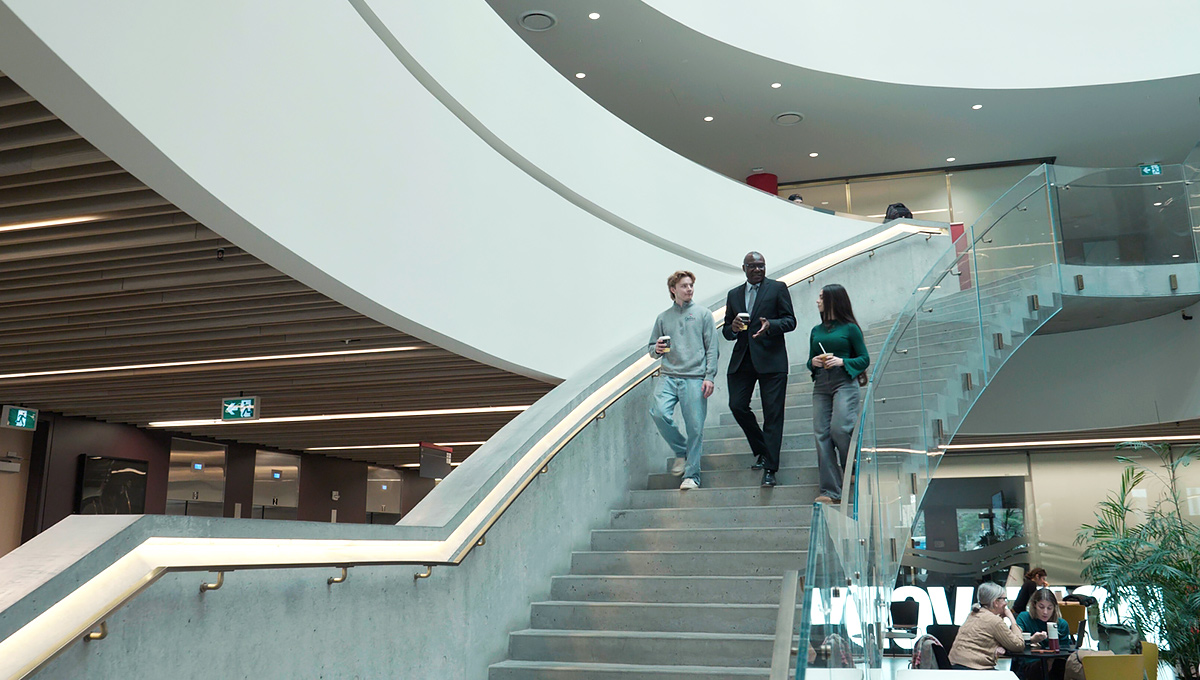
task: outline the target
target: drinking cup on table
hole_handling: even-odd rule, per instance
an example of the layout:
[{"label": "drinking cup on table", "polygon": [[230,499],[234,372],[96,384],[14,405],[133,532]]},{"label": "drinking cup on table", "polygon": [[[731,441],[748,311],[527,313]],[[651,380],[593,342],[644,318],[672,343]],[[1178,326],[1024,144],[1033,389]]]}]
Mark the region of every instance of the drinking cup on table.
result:
[{"label": "drinking cup on table", "polygon": [[1029,644],[1031,641],[1032,633],[1027,632],[1023,632],[1022,635],[1023,639],[1026,644]]},{"label": "drinking cup on table", "polygon": [[1060,648],[1059,644],[1059,639],[1056,637],[1049,637],[1048,642],[1049,650],[1057,652]]}]

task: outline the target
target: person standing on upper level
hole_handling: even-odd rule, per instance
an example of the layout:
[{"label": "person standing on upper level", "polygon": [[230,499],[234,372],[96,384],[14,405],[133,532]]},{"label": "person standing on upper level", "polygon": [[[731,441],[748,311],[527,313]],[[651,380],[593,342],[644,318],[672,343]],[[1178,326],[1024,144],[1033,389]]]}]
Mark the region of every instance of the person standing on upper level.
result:
[{"label": "person standing on upper level", "polygon": [[[760,253],[750,252],[744,257],[743,268],[747,282],[729,291],[722,334],[728,340],[734,341],[728,372],[729,402],[733,416],[745,434],[757,461],[751,468],[764,470],[762,486],[773,487],[780,464],[787,379],[789,367],[784,334],[794,330],[796,323],[790,293],[784,283],[766,278],[765,260]],[[762,429],[749,405],[756,382],[759,386],[763,415]]]},{"label": "person standing on upper level", "polygon": [[851,437],[860,415],[861,397],[859,377],[870,363],[862,332],[856,321],[848,294],[842,285],[832,284],[823,287],[816,300],[822,322],[814,327],[810,334],[810,351],[807,365],[813,377],[813,423],[819,470],[819,494],[815,502],[840,503],[844,473],[851,444]]},{"label": "person standing on upper level", "polygon": [[[677,476],[682,475],[681,491],[700,488],[700,462],[708,398],[713,394],[717,370],[718,348],[714,319],[710,311],[693,303],[695,275],[682,269],[668,277],[667,284],[673,305],[656,318],[649,341],[649,355],[662,360],[650,413],[661,434],[676,455],[670,471]],[[678,404],[686,431],[686,439],[680,432],[672,417]]]}]

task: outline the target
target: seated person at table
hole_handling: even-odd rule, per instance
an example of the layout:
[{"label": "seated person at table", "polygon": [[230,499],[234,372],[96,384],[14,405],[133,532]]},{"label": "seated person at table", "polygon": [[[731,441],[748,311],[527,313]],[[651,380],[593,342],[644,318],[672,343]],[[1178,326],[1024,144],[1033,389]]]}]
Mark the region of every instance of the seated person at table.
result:
[{"label": "seated person at table", "polygon": [[977,602],[961,627],[949,653],[949,659],[954,669],[967,670],[995,670],[999,648],[1013,652],[1023,652],[1025,646],[1021,631],[1012,612],[1007,608],[1007,598],[1004,587],[991,582],[985,582],[977,589]]},{"label": "seated person at table", "polygon": [[[1058,605],[1054,592],[1044,588],[1035,592],[1029,600],[1028,610],[1020,613],[1017,617],[1017,624],[1023,632],[1032,634],[1030,642],[1046,648],[1048,636],[1053,635],[1059,639],[1060,647],[1068,648],[1073,644],[1068,622],[1060,617]],[[1031,659],[1014,660],[1012,668],[1013,672],[1028,680],[1041,677],[1042,665]],[[1056,662],[1050,672],[1051,677],[1062,677],[1062,672],[1058,670],[1062,662]],[[1054,630],[1050,631],[1050,626],[1054,626]]]}]

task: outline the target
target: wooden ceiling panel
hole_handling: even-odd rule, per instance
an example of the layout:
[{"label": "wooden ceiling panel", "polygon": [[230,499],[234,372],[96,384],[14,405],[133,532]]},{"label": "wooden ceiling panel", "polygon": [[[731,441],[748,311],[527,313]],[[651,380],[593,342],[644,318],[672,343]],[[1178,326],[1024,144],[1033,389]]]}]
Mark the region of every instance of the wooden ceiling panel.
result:
[{"label": "wooden ceiling panel", "polygon": [[[244,393],[262,397],[264,417],[531,405],[553,386],[464,358],[371,320],[277,271],[194,220],[103,155],[7,78],[0,75],[0,400],[59,413],[143,426],[156,421],[217,418],[220,399]],[[243,442],[291,452],[320,447],[350,447],[319,453],[382,465],[415,464],[417,449],[353,448],[422,442],[484,441],[517,414],[503,412],[190,427],[171,430],[177,434]],[[292,358],[16,377],[12,374],[236,358],[339,352],[403,346],[418,349],[401,352]],[[30,222],[89,217],[78,223],[3,230]],[[456,446],[456,462],[478,446]]]}]

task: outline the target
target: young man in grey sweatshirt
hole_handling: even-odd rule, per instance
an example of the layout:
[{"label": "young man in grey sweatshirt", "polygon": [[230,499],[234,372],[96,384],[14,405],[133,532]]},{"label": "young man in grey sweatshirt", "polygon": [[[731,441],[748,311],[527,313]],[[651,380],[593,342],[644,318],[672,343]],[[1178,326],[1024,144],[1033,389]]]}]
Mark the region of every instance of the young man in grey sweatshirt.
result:
[{"label": "young man in grey sweatshirt", "polygon": [[[712,395],[717,368],[718,350],[714,320],[710,311],[693,303],[695,275],[683,270],[672,273],[667,282],[673,305],[656,318],[650,337],[648,352],[652,357],[661,358],[661,375],[655,383],[655,397],[650,413],[660,432],[676,456],[670,472],[683,476],[680,490],[697,489],[700,485],[700,461],[702,450],[702,435],[707,409],[707,399]],[[673,419],[677,404],[684,421],[686,439],[680,432]]]}]

